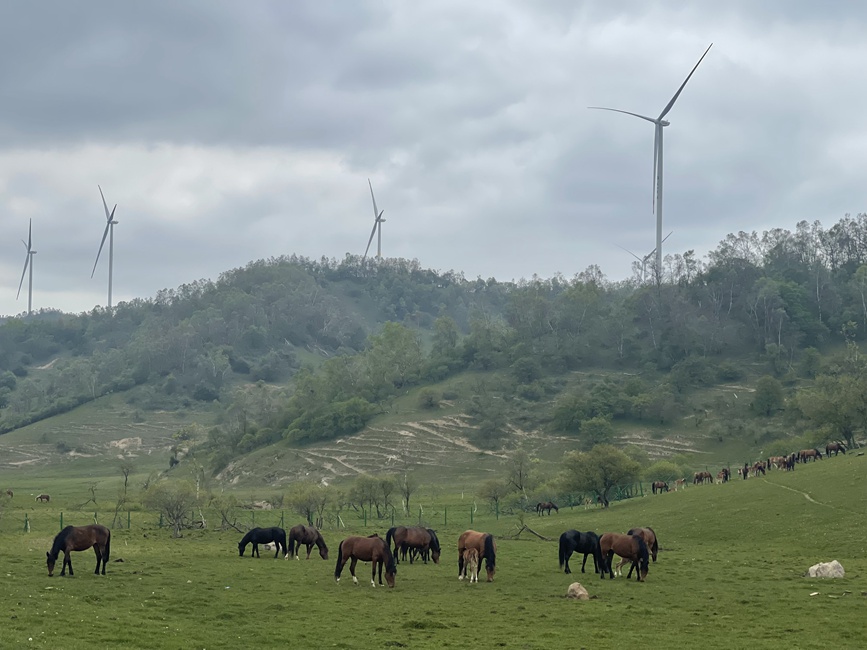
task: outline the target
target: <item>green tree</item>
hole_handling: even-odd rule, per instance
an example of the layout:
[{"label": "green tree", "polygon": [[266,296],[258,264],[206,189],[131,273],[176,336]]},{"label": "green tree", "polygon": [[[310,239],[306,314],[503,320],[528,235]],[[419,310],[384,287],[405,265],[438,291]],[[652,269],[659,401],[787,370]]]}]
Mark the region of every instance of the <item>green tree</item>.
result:
[{"label": "green tree", "polygon": [[510,485],[504,481],[499,479],[488,479],[479,486],[477,493],[480,498],[490,503],[493,509],[497,509],[501,500],[510,492]]},{"label": "green tree", "polygon": [[598,445],[587,452],[568,452],[564,457],[562,478],[565,491],[574,492],[591,492],[600,499],[606,509],[609,505],[609,495],[613,487],[636,482],[641,470],[639,463],[630,459],[625,453],[610,445]]},{"label": "green tree", "polygon": [[769,416],[784,405],[784,396],[782,384],[775,378],[769,375],[765,375],[757,380],[755,392],[753,395],[752,405],[754,410],[762,415]]},{"label": "green tree", "polygon": [[855,447],[855,431],[867,425],[867,380],[849,375],[836,376],[820,375],[812,388],[800,391],[797,395],[796,402],[802,413],[818,427],[826,427],[832,437],[843,437],[850,447]]},{"label": "green tree", "polygon": [[187,527],[190,523],[189,516],[196,503],[196,495],[194,486],[187,481],[163,480],[150,485],[144,495],[142,501],[145,506],[160,513],[163,517],[166,524],[170,527],[174,538],[181,537],[181,529]]}]

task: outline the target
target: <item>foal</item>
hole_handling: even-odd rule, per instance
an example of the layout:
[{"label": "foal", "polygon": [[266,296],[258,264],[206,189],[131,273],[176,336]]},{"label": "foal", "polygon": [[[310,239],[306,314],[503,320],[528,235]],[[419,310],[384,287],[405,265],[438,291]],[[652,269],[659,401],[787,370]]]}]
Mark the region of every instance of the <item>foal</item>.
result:
[{"label": "foal", "polygon": [[479,556],[477,548],[465,548],[463,556],[464,561],[462,578],[469,570],[470,584],[478,581],[478,574]]}]

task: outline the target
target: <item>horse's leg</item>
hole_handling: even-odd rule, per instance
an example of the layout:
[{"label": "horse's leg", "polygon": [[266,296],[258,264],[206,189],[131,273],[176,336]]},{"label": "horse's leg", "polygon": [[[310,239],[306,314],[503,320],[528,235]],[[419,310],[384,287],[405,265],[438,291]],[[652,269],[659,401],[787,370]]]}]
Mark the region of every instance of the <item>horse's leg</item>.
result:
[{"label": "horse's leg", "polygon": [[311,543],[309,543],[306,545],[307,549],[307,554],[306,559],[309,560],[310,558],[312,548],[313,544]]},{"label": "horse's leg", "polygon": [[[71,552],[67,551],[64,551],[64,565],[69,567],[69,575],[72,576],[74,575],[73,568],[71,562]],[[62,569],[61,576],[64,575],[63,571]]]},{"label": "horse's leg", "polygon": [[371,585],[374,589],[376,585],[375,581],[377,570],[377,565],[380,564],[380,585],[381,583],[381,565],[378,560],[374,558],[371,561],[372,570],[371,581]]},{"label": "horse's leg", "polygon": [[353,557],[351,560],[350,565],[350,572],[352,576],[353,582],[357,586],[358,582],[357,578],[355,574],[355,569],[357,562],[357,558]]},{"label": "horse's leg", "polygon": [[260,557],[258,547],[258,543],[254,542],[253,541],[252,546],[251,557]]},{"label": "horse's leg", "polygon": [[[609,579],[614,579],[614,574],[612,564],[614,554],[614,550],[609,550],[605,557],[607,567],[609,575]],[[604,567],[600,577],[604,579],[605,573]]]},{"label": "horse's leg", "polygon": [[458,572],[458,579],[463,580],[465,575],[464,554],[465,549],[459,547]]},{"label": "horse's leg", "polygon": [[96,564],[95,575],[99,575],[99,571],[102,558],[102,554],[99,549],[101,548],[99,544],[94,544],[93,548],[95,553],[96,559]]}]

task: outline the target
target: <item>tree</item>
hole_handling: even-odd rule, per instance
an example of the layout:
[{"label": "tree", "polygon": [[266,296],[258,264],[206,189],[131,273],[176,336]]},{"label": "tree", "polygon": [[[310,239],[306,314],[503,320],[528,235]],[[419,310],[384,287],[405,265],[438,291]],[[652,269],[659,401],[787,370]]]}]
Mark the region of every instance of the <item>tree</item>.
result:
[{"label": "tree", "polygon": [[782,384],[775,378],[766,374],[756,382],[756,387],[752,402],[753,407],[758,413],[769,416],[784,405],[784,397]]},{"label": "tree", "polygon": [[797,405],[803,414],[817,425],[827,427],[831,436],[844,438],[850,447],[855,447],[855,429],[867,425],[867,380],[849,375],[834,376],[828,375],[820,375],[812,388],[800,391],[796,399]]},{"label": "tree", "polygon": [[405,513],[409,515],[410,509],[410,497],[418,489],[418,481],[416,477],[405,470],[402,475],[398,477],[397,481],[398,487],[403,503]]},{"label": "tree", "polygon": [[186,481],[163,480],[150,485],[145,493],[142,501],[145,506],[158,512],[162,515],[166,523],[171,527],[173,538],[181,537],[180,531],[189,525],[189,515],[196,503],[195,487]]},{"label": "tree", "polygon": [[531,488],[531,475],[533,462],[528,453],[522,449],[518,449],[509,456],[507,460],[507,469],[506,482],[520,492],[525,493],[526,489]]},{"label": "tree", "polygon": [[493,508],[497,509],[502,498],[506,496],[510,490],[510,486],[505,481],[497,479],[489,479],[482,483],[478,489],[478,495],[480,498],[490,502]]},{"label": "tree", "polygon": [[564,458],[563,484],[566,491],[577,492],[593,492],[601,501],[606,509],[609,505],[609,492],[616,486],[636,482],[641,470],[640,464],[632,460],[621,451],[610,445],[597,445],[587,452],[568,452]]},{"label": "tree", "polygon": [[610,418],[601,416],[589,419],[581,423],[581,434],[586,443],[590,446],[608,442],[612,439],[614,432]]}]

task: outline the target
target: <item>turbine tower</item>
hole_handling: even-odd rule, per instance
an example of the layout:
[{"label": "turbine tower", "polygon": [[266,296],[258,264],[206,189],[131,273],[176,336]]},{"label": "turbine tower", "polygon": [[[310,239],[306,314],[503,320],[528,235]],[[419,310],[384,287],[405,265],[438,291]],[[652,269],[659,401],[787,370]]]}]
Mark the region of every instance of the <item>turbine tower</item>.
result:
[{"label": "turbine tower", "polygon": [[381,224],[386,220],[381,217],[384,211],[379,211],[376,204],[371,182],[368,178],[373,206],[373,208],[375,219],[373,227],[363,259],[363,262],[365,260],[372,242],[374,235],[377,235],[377,251],[376,258],[381,260]]},{"label": "turbine tower", "polygon": [[674,95],[656,119],[651,117],[618,109],[603,107],[587,107],[593,109],[612,111],[629,115],[651,122],[655,125],[653,174],[654,186],[654,198],[653,207],[657,217],[655,259],[657,275],[661,273],[662,265],[662,249],[663,187],[663,128],[671,124],[664,119],[675,103],[685,86],[712,46],[712,42]]},{"label": "turbine tower", "polygon": [[118,222],[114,220],[114,216],[117,204],[112,208],[110,214],[101,188],[98,184],[98,186],[104,207],[107,223],[102,238],[96,258],[91,277],[93,278],[95,273],[96,267],[107,236],[109,239],[109,263],[108,286],[108,308],[111,309],[112,305],[112,286],[113,264],[113,227]]},{"label": "turbine tower", "polygon": [[26,250],[26,255],[24,267],[16,299],[20,296],[21,289],[23,285],[24,278],[27,273],[29,268],[28,310],[28,316],[32,314],[32,274],[33,262],[32,257],[37,253],[32,248],[32,218],[30,220],[27,243],[22,240]]}]

